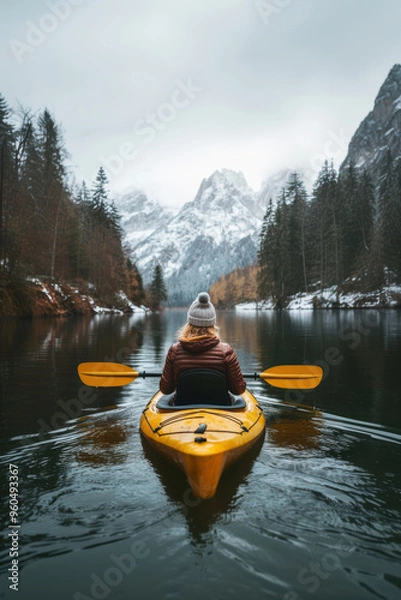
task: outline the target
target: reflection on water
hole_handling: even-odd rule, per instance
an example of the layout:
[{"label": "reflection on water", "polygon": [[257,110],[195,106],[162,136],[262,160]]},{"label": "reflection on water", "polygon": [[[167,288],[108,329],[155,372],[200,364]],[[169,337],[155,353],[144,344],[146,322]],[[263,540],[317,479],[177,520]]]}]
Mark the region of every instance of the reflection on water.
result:
[{"label": "reflection on water", "polygon": [[227,523],[231,518],[231,513],[235,510],[237,503],[237,496],[240,485],[244,485],[263,444],[264,436],[261,436],[251,451],[223,473],[216,494],[213,498],[206,500],[194,497],[184,474],[174,465],[165,460],[149,443],[146,439],[142,438],[144,455],[158,476],[165,492],[172,501],[176,504],[186,520],[191,543],[196,547],[200,544],[204,544],[208,534],[216,522],[222,520]]},{"label": "reflection on water", "polygon": [[[267,422],[265,438],[250,453],[224,473],[215,498],[201,501],[192,496],[184,474],[157,454],[138,434],[141,412],[157,388],[157,379],[141,379],[121,388],[91,390],[91,397],[76,375],[79,362],[109,360],[125,363],[139,370],[161,371],[168,347],[187,317],[184,310],[149,316],[101,316],[93,318],[14,320],[0,322],[0,425],[3,474],[10,462],[19,466],[21,497],[20,599],[66,600],[88,598],[188,598],[200,600],[207,596],[232,600],[249,596],[297,600],[311,596],[332,600],[357,600],[398,599],[400,594],[401,422],[401,379],[397,376],[401,359],[401,311],[271,311],[259,314],[218,313],[221,336],[234,347],[244,371],[259,372],[273,365],[308,363],[323,365],[325,377],[318,389],[293,395],[257,380],[248,383],[263,408]],[[110,571],[135,543],[145,543],[148,552],[130,573]],[[6,534],[0,541],[0,598],[7,585],[9,550]],[[5,532],[8,526],[7,479],[2,477],[0,516]],[[324,576],[310,570],[314,564]]]},{"label": "reflection on water", "polygon": [[107,360],[122,362],[122,358],[131,357],[143,345],[143,328],[138,317],[131,316],[122,318],[108,317],[57,319],[44,319],[0,321],[1,350],[0,359],[0,370],[1,376],[0,395],[2,416],[0,430],[3,436],[12,437],[24,434],[38,434],[56,430],[63,427],[69,419],[78,417],[89,409],[95,409],[115,403],[121,395],[121,390],[99,390],[98,394],[91,393],[91,402],[83,401],[83,387],[77,375],[77,365],[84,361]]},{"label": "reflection on water", "polygon": [[76,426],[80,434],[77,440],[76,460],[84,462],[94,467],[99,466],[122,464],[126,459],[126,445],[129,435],[127,424],[121,422],[119,415],[112,415],[106,421],[93,420],[89,418],[82,419]]},{"label": "reflection on water", "polygon": [[275,445],[282,448],[292,448],[302,450],[318,449],[320,444],[320,437],[322,432],[323,420],[323,415],[318,411],[305,411],[299,412],[295,409],[291,411],[285,407],[279,414],[269,417],[267,424],[268,436],[270,442]]}]

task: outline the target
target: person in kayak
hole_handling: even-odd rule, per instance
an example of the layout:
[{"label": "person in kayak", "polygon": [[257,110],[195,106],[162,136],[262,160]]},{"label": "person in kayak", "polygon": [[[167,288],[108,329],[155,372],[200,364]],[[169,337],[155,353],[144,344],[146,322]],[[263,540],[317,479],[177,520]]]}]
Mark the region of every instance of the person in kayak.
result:
[{"label": "person in kayak", "polygon": [[[179,341],[171,346],[168,351],[160,383],[160,391],[166,395],[176,393],[175,404],[182,404],[198,402],[201,394],[202,400],[212,404],[229,404],[233,401],[229,393],[236,395],[242,394],[246,388],[246,383],[243,377],[238,360],[231,346],[227,343],[221,342],[216,324],[216,312],[207,292],[201,292],[191,305],[187,314],[187,323],[178,333]],[[184,392],[180,394],[180,388],[185,391],[186,397],[183,401]]]}]

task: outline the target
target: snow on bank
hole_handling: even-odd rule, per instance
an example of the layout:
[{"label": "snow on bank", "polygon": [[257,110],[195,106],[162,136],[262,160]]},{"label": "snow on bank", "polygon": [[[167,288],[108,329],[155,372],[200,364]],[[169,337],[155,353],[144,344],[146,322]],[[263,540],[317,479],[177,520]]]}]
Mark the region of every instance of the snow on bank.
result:
[{"label": "snow on bank", "polygon": [[144,314],[150,312],[149,308],[143,305],[136,305],[131,302],[123,291],[121,290],[117,295],[121,302],[127,306],[132,313],[142,313]]},{"label": "snow on bank", "polygon": [[85,289],[80,289],[75,285],[71,285],[65,282],[61,283],[57,283],[48,278],[36,278],[31,277],[26,279],[36,290],[36,296],[33,309],[32,314],[54,315],[83,314],[104,314],[108,313],[115,314],[133,313],[142,315],[151,310],[146,307],[133,304],[122,290],[115,294],[115,303],[104,307],[98,296],[95,286],[89,283],[85,285]]},{"label": "snow on bank", "polygon": [[[382,308],[397,308],[401,307],[401,286],[392,285],[369,293],[354,292],[342,293],[344,292],[337,293],[337,288],[334,286],[318,292],[310,293],[300,293],[290,297],[288,304],[285,308],[288,310],[312,310],[318,308]],[[255,302],[241,303],[235,306],[235,310],[239,312],[247,311],[270,310],[274,309],[275,305],[272,299],[268,299],[260,302]]]},{"label": "snow on bank", "polygon": [[41,292],[47,297],[50,302],[53,302],[53,298],[49,291],[45,286],[41,280],[37,278],[27,277],[27,280],[36,285],[39,287]]}]

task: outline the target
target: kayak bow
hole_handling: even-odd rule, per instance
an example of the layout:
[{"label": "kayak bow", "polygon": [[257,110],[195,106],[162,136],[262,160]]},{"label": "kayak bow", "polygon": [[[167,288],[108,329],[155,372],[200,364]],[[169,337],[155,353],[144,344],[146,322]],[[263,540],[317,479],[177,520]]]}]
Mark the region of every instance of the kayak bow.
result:
[{"label": "kayak bow", "polygon": [[168,408],[157,406],[163,395],[159,391],[150,401],[143,412],[140,423],[140,428],[145,438],[162,454],[177,465],[185,474],[194,495],[203,499],[211,498],[215,494],[222,472],[247,452],[264,432],[265,420],[262,410],[254,396],[247,389],[236,403],[243,406],[239,408],[226,406],[217,408],[213,406],[201,407],[196,405],[177,410],[178,407]]}]

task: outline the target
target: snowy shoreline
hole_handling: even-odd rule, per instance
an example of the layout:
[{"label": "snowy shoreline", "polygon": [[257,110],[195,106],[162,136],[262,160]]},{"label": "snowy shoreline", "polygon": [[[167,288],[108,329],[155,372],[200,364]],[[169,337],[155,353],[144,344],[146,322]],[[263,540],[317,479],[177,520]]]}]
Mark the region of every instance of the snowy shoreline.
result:
[{"label": "snowy shoreline", "polygon": [[[288,310],[340,309],[373,308],[401,308],[401,286],[394,285],[385,287],[381,290],[373,291],[369,293],[353,292],[338,292],[335,286],[318,292],[308,293],[300,293],[290,297],[287,305],[282,308]],[[273,310],[277,309],[272,298],[257,302],[246,302],[235,305],[235,310],[239,312],[246,311],[254,311]]]},{"label": "snowy shoreline", "polygon": [[19,289],[12,285],[0,286],[0,318],[15,317],[32,317],[55,316],[61,317],[73,315],[104,314],[134,314],[143,315],[151,311],[144,305],[137,306],[130,301],[122,289],[114,295],[114,299],[106,301],[99,296],[94,285],[89,283],[75,284],[57,280],[52,280],[47,277],[28,277],[25,281],[23,287]]}]

